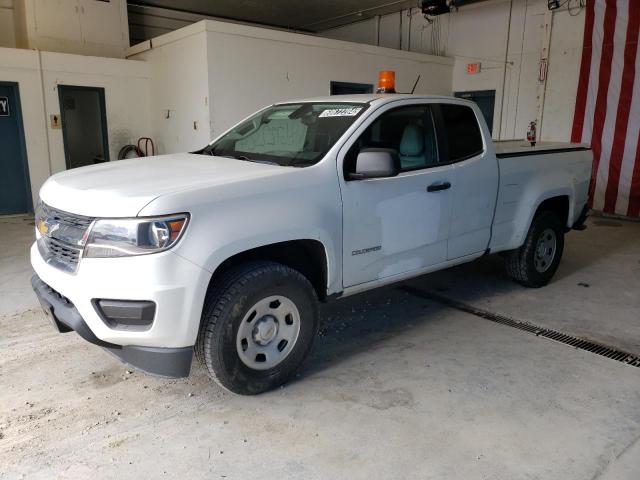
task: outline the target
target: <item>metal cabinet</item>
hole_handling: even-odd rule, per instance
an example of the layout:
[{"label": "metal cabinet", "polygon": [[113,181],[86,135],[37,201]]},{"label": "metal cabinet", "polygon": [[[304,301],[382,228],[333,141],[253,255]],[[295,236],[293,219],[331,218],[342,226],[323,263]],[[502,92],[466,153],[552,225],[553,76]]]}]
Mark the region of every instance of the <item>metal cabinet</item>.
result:
[{"label": "metal cabinet", "polygon": [[99,56],[124,57],[125,49],[129,47],[128,25],[126,0],[16,0],[15,13],[25,27],[24,35],[17,39],[17,47],[59,52]]}]

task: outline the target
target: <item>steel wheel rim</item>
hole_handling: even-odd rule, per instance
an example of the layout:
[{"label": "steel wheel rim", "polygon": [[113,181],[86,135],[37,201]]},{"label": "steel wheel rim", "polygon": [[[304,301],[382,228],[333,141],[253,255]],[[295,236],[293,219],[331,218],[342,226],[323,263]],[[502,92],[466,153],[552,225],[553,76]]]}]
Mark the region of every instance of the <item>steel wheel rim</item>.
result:
[{"label": "steel wheel rim", "polygon": [[550,228],[546,228],[542,233],[538,239],[535,250],[534,261],[535,270],[541,273],[546,272],[551,266],[556,254],[557,246],[557,238],[554,230]]},{"label": "steel wheel rim", "polygon": [[290,354],[297,341],[300,331],[300,313],[294,302],[280,294],[264,298],[251,307],[243,318],[236,335],[236,346],[238,355],[243,363],[250,368],[257,370],[266,370],[276,367]]}]

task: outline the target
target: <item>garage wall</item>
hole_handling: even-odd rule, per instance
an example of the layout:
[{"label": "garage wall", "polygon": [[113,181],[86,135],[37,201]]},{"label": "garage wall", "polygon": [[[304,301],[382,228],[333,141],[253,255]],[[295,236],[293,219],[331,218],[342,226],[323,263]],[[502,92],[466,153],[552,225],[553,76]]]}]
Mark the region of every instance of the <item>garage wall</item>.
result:
[{"label": "garage wall", "polygon": [[211,137],[217,136],[232,125],[257,109],[275,102],[290,99],[330,95],[330,81],[336,81],[375,84],[380,70],[391,69],[396,71],[397,91],[409,91],[417,77],[422,75],[416,93],[450,94],[451,88],[452,63],[451,59],[333,40],[312,36],[206,20],[207,50],[210,80]]},{"label": "garage wall", "polygon": [[119,149],[126,144],[134,142],[140,137],[148,135],[150,130],[149,107],[149,66],[141,62],[26,50],[0,48],[0,80],[19,83],[32,193],[35,202],[40,187],[49,175],[65,169],[65,157],[61,129],[51,129],[49,123],[49,114],[60,114],[57,84],[71,85],[103,87],[105,91],[110,158],[116,160]]},{"label": "garage wall", "polygon": [[14,17],[13,0],[0,0],[0,47],[15,47],[15,38]]},{"label": "garage wall", "polygon": [[[45,97],[45,106],[47,115],[60,112],[57,84],[98,87],[105,88],[105,95],[110,159],[115,160],[120,149],[126,144],[135,143],[140,136],[149,136],[150,128],[149,107],[150,97],[148,92],[150,73],[149,66],[142,62],[56,53],[42,52],[42,62]],[[48,128],[53,173],[65,170],[64,148],[61,129],[52,129]]]},{"label": "garage wall", "polygon": [[[322,32],[327,37],[384,45],[407,50],[455,57],[452,91],[496,90],[494,137],[504,139],[523,138],[528,124],[542,113],[542,123],[539,127],[544,140],[569,141],[574,108],[582,45],[582,34],[584,27],[584,10],[575,7],[576,0],[569,2],[574,8],[570,11],[565,7],[549,15],[546,0],[493,0],[461,8],[449,14],[436,17],[431,24],[424,19],[419,9],[413,9]],[[546,88],[538,83],[539,59],[544,56],[545,24],[549,18],[551,27],[550,48]],[[472,76],[466,72],[467,63],[481,62],[481,72]],[[539,104],[544,97],[544,105],[539,109]],[[504,84],[504,108],[502,103]]]},{"label": "garage wall", "polygon": [[375,84],[379,70],[396,69],[399,91],[409,91],[419,73],[423,77],[416,91],[422,93],[448,94],[451,90],[453,59],[381,48],[274,30],[222,22],[205,20],[130,48],[129,58],[148,61],[152,70],[151,105],[152,132],[160,153],[182,152],[201,148],[225,130],[259,108],[281,100],[328,95],[331,80]]},{"label": "garage wall", "polygon": [[[377,45],[402,50],[418,52],[436,55],[445,55],[444,48],[437,48],[437,41],[432,41],[431,35],[438,29],[438,25],[426,22],[419,8],[404,10],[390,14],[372,17],[361,21],[322,31],[320,35],[328,38]],[[449,21],[449,15],[444,15],[436,18],[436,22],[445,18]]]},{"label": "garage wall", "polygon": [[149,41],[132,48],[129,53],[131,59],[144,60],[148,63],[153,81],[150,86],[150,107],[151,133],[159,153],[184,152],[204,147],[210,140],[209,75],[207,60],[207,40],[204,26],[198,23],[153,39],[153,48]]}]

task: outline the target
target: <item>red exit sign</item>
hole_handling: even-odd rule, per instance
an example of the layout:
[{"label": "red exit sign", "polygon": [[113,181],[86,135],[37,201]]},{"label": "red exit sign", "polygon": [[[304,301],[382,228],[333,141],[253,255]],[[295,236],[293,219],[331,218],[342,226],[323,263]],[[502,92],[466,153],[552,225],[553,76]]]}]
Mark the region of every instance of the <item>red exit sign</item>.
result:
[{"label": "red exit sign", "polygon": [[468,63],[466,67],[466,70],[467,74],[476,74],[480,72],[481,68],[481,64],[482,63],[479,62],[475,63]]}]

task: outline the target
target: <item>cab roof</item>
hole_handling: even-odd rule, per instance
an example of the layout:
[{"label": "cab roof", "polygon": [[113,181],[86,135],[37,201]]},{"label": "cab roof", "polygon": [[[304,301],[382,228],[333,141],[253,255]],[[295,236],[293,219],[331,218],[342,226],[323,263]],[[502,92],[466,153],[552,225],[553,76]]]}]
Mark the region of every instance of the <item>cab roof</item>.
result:
[{"label": "cab roof", "polygon": [[411,94],[396,93],[395,94],[386,93],[388,94],[370,94],[338,95],[299,99],[295,99],[279,102],[276,104],[301,103],[358,103],[381,104],[404,99],[425,100],[454,100],[459,102],[472,103],[467,100],[449,96]]}]

